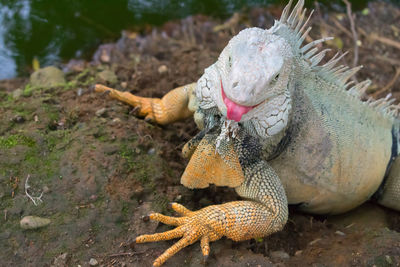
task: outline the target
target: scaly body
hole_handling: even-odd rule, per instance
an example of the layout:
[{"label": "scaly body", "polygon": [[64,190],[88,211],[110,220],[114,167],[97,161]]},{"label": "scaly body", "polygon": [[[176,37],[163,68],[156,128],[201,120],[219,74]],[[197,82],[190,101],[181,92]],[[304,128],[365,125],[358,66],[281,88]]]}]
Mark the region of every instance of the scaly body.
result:
[{"label": "scaly body", "polygon": [[201,132],[187,143],[183,150],[183,155],[191,160],[181,178],[182,184],[190,188],[204,188],[212,184],[234,187],[237,193],[246,200],[210,206],[198,211],[190,211],[175,202],[171,207],[183,217],[170,217],[155,213],[150,215],[150,219],[177,226],[173,231],[136,237],[138,243],[183,237],[156,260],[153,265],[159,266],[182,248],[199,240],[205,257],[209,255],[209,243],[225,236],[234,240],[244,240],[268,235],[281,229],[286,224],[288,213],[288,204],[295,204],[304,211],[322,214],[331,214],[344,212],[357,206],[375,195],[379,203],[388,207],[400,210],[400,161],[398,157],[399,130],[398,107],[391,105],[393,100],[384,99],[375,101],[361,102],[359,98],[368,86],[369,80],[354,85],[347,81],[360,67],[350,69],[345,66],[335,66],[341,57],[337,55],[325,64],[319,65],[327,50],[319,52],[315,46],[329,38],[318,40],[303,46],[303,42],[310,29],[306,29],[307,21],[302,0],[290,11],[291,2],[284,10],[281,19],[270,29],[251,28],[244,30],[232,39],[222,52],[217,62],[208,68],[198,82],[175,89],[161,99],[142,98],[100,85],[95,86],[98,92],[109,91],[111,96],[139,108],[139,115],[160,124],[166,124],[192,115]]}]

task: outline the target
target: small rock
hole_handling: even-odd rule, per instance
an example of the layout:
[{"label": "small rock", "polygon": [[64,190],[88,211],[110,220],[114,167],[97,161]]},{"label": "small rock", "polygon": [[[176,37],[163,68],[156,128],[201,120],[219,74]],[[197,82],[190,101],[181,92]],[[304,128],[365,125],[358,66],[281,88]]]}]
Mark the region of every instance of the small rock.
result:
[{"label": "small rock", "polygon": [[42,191],[44,192],[42,193],[46,193],[50,192],[50,190],[48,186],[43,186]]},{"label": "small rock", "polygon": [[26,229],[37,229],[43,227],[44,227],[50,224],[51,220],[46,218],[43,218],[35,216],[26,216],[21,219],[20,224],[21,228]]},{"label": "small rock", "polygon": [[277,260],[283,260],[288,259],[290,258],[289,254],[284,251],[272,251],[274,252],[270,252],[270,255],[271,259],[276,261]]},{"label": "small rock", "polygon": [[295,252],[295,256],[298,256],[302,255],[303,250],[302,252],[302,250],[299,250]]},{"label": "small rock", "polygon": [[96,116],[101,117],[101,116],[105,115],[106,111],[107,111],[106,108],[102,108],[100,109],[95,112]]},{"label": "small rock", "polygon": [[309,243],[309,245],[313,245],[318,242],[322,240],[321,238],[318,238],[314,240]]},{"label": "small rock", "polygon": [[18,99],[23,93],[23,90],[19,88],[20,89],[17,89],[12,92],[12,96],[14,99]]},{"label": "small rock", "polygon": [[81,96],[83,93],[83,89],[82,88],[78,88],[77,92],[77,96]]},{"label": "small rock", "polygon": [[118,118],[115,118],[111,121],[114,123],[118,123],[122,121]]},{"label": "small rock", "polygon": [[96,259],[92,258],[91,258],[89,262],[89,265],[92,266],[97,266],[98,265],[98,261]]},{"label": "small rock", "polygon": [[30,84],[34,87],[38,87],[48,89],[46,88],[50,88],[61,85],[66,83],[65,82],[64,73],[59,69],[53,66],[49,66],[38,70],[31,74],[30,79]]},{"label": "small rock", "polygon": [[15,116],[10,120],[17,123],[21,123],[25,122],[25,118],[24,117],[20,115],[17,115]]},{"label": "small rock", "polygon": [[147,153],[149,155],[154,155],[156,151],[155,148],[150,148]]},{"label": "small rock", "polygon": [[97,75],[98,80],[101,82],[106,83],[106,82],[109,83],[113,84],[117,83],[118,79],[118,78],[114,72],[110,70],[106,70],[99,72]]},{"label": "small rock", "polygon": [[63,69],[64,72],[80,72],[84,71],[85,68],[87,64],[84,60],[75,59],[71,59]]},{"label": "small rock", "polygon": [[105,63],[109,63],[111,59],[111,57],[109,51],[105,49],[104,49],[102,50],[101,51],[100,60]]},{"label": "small rock", "polygon": [[339,230],[334,233],[341,236],[343,236],[347,235],[341,231],[340,232]]},{"label": "small rock", "polygon": [[385,259],[388,264],[391,265],[393,264],[393,260],[392,259],[389,255],[385,255]]},{"label": "small rock", "polygon": [[69,253],[63,253],[61,254],[55,258],[53,263],[52,267],[62,267],[67,266],[68,254]]},{"label": "small rock", "polygon": [[177,195],[174,199],[174,201],[178,202],[182,200],[182,195],[181,194]]},{"label": "small rock", "polygon": [[127,87],[127,82],[121,82],[121,87],[124,89],[128,88]]},{"label": "small rock", "polygon": [[163,74],[167,72],[168,71],[168,67],[165,65],[161,65],[158,69],[159,74]]}]

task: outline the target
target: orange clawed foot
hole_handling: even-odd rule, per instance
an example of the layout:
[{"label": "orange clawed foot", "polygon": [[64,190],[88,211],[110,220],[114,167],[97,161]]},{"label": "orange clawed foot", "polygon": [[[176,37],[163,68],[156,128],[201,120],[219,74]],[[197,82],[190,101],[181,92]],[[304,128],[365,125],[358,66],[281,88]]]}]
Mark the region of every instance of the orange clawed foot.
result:
[{"label": "orange clawed foot", "polygon": [[124,92],[99,84],[95,84],[95,92],[108,92],[110,97],[126,103],[136,108],[138,116],[145,117],[145,120],[150,121],[155,121],[155,115],[153,111],[153,107],[156,103],[153,102],[160,102],[160,99],[139,97],[128,92]]},{"label": "orange clawed foot", "polygon": [[195,212],[189,210],[180,204],[172,203],[172,208],[183,217],[173,217],[167,216],[157,213],[150,214],[149,217],[151,220],[155,220],[165,224],[177,226],[177,228],[166,232],[149,235],[142,235],[136,238],[136,243],[155,242],[157,241],[168,240],[181,237],[181,239],[168,249],[154,261],[153,266],[160,266],[168,259],[185,247],[199,240],[205,260],[207,260],[210,250],[209,242],[210,242],[220,239],[224,234],[223,225],[217,220],[212,220],[212,216],[215,212],[219,213],[217,206],[210,206]]},{"label": "orange clawed foot", "polygon": [[180,87],[179,87],[169,92],[162,98],[151,98],[141,97],[134,95],[129,92],[124,92],[113,89],[97,83],[94,88],[96,92],[109,92],[110,97],[126,103],[136,108],[138,116],[144,117],[146,121],[151,121],[161,125],[165,125],[191,116],[194,113],[188,109],[189,96],[196,84],[195,83]]}]

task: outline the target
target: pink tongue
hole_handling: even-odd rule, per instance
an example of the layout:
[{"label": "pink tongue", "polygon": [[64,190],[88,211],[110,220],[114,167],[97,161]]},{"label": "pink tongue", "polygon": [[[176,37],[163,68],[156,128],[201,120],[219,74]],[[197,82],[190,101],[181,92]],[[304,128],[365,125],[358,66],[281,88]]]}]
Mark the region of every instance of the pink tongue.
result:
[{"label": "pink tongue", "polygon": [[245,114],[249,111],[255,107],[253,107],[243,106],[232,101],[228,98],[226,96],[223,89],[222,82],[221,80],[221,88],[223,100],[227,108],[227,117],[229,120],[233,120],[237,122],[239,122],[244,114]]}]

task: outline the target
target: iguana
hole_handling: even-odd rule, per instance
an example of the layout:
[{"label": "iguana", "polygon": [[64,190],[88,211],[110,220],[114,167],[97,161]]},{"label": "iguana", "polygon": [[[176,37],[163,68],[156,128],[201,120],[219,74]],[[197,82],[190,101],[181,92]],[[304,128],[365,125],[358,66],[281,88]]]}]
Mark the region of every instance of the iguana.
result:
[{"label": "iguana", "polygon": [[99,85],[94,86],[97,92],[109,92],[110,96],[138,108],[140,116],[159,124],[168,124],[193,115],[200,132],[184,146],[183,155],[191,159],[180,180],[188,188],[205,188],[210,184],[233,187],[244,200],[209,206],[197,211],[191,211],[179,204],[173,202],[172,207],[182,217],[171,217],[156,213],[149,214],[150,219],[178,227],[168,232],[137,236],[136,243],[182,238],[155,260],[154,266],[159,266],[184,247],[199,240],[203,255],[206,259],[210,252],[209,243],[225,236],[236,241],[266,236],[283,229],[288,217],[288,204],[294,204],[303,211],[319,214],[335,214],[347,211],[374,197],[380,204],[400,211],[400,160],[398,156],[400,122],[398,118],[398,106],[391,105],[394,100],[385,99],[361,101],[360,97],[371,83],[367,80],[357,84],[348,81],[361,67],[336,66],[344,54],[337,54],[325,64],[319,64],[329,49],[318,51],[317,45],[329,39],[325,38],[302,45],[311,28],[306,26],[311,15],[307,16],[304,1],[300,0],[290,12],[292,1],[284,8],[281,18],[270,29],[248,28],[233,37],[220,55],[216,63],[205,69],[204,74],[197,82],[174,89],[161,98],[144,98]]}]

